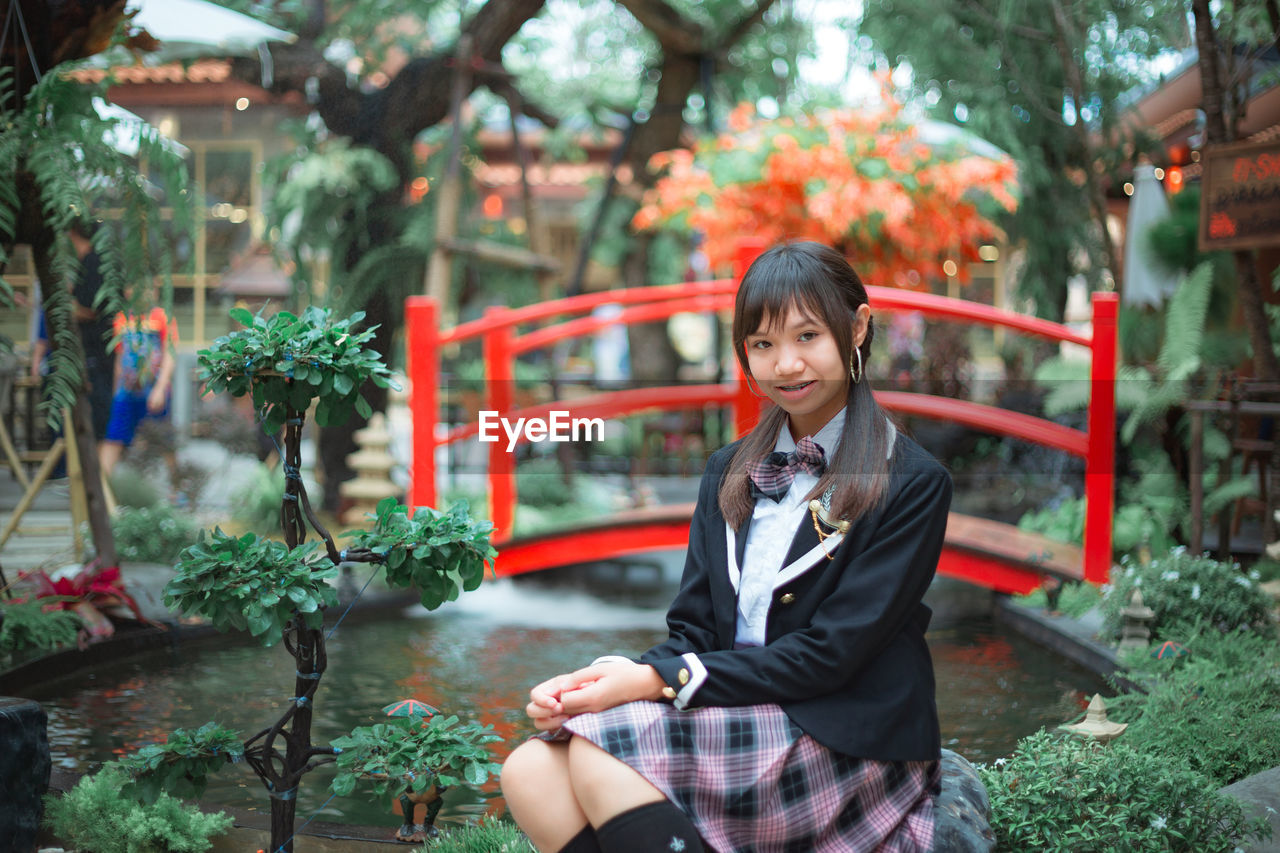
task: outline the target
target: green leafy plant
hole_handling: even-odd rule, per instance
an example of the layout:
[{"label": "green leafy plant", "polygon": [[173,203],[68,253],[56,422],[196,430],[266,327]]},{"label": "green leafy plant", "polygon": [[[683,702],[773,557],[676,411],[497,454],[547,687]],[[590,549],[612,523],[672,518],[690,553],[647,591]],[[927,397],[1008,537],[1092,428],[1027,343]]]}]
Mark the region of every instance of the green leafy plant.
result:
[{"label": "green leafy plant", "polygon": [[282,311],[268,318],[237,307],[229,314],[247,328],[216,339],[212,347],[198,352],[198,363],[207,394],[227,391],[236,396],[250,394],[268,433],[274,434],[284,426],[289,408],[302,412],[317,398],[316,420],[322,427],[344,423],[353,409],[367,419],[373,411],[358,389],[368,380],[383,388],[391,387],[390,373],[377,353],[362,346],[373,339],[374,327],[358,331],[354,329],[364,317],[363,311],[341,320],[334,320],[329,311],[309,305],[300,316]]},{"label": "green leafy plant", "polygon": [[[184,734],[175,742],[138,756],[145,769],[138,778],[186,779],[193,786],[228,757],[242,756],[272,794],[271,850],[291,851],[297,789],[308,771],[340,760],[341,747],[312,745],[314,702],[327,665],[324,612],[338,601],[333,581],[342,562],[374,562],[384,569],[388,586],[416,586],[424,605],[432,609],[481,584],[485,564],[497,555],[490,545],[491,523],[471,521],[465,503],[443,512],[423,507],[412,514],[392,497],[377,505],[372,530],[352,532],[356,540],[341,552],[311,507],[301,470],[303,414],[314,399],[319,423],[339,423],[354,409],[367,416],[370,409],[358,390],[368,380],[387,387],[389,373],[378,354],[364,347],[372,331],[355,329],[363,314],[336,321],[329,312],[309,307],[298,316],[284,312],[270,318],[240,310],[231,314],[248,328],[220,338],[198,355],[207,389],[250,396],[268,433],[282,432],[281,470],[284,482],[278,515],[284,543],[248,534],[236,537],[216,529],[183,552],[164,594],[167,606],[210,619],[218,630],[246,630],[267,647],[281,640],[295,662],[294,695],[279,720],[247,738],[233,755],[223,735]],[[425,747],[396,737],[386,750],[423,762],[414,771],[454,780],[453,769],[469,785],[492,769],[483,745],[497,738],[466,727]],[[397,773],[388,772],[382,782],[402,784]],[[320,535],[318,541],[305,542],[309,527]],[[377,729],[390,738],[398,728]],[[372,737],[352,735],[363,743]]]},{"label": "green leafy plant", "polygon": [[117,765],[107,764],[95,775],[83,777],[73,789],[61,796],[51,794],[47,796],[45,822],[57,836],[85,853],[200,853],[211,848],[210,838],[228,831],[234,820],[224,813],[206,814],[161,791],[153,803],[144,804],[132,799],[121,790],[128,777]]},{"label": "green leafy plant", "polygon": [[4,618],[0,628],[0,651],[18,651],[28,649],[53,649],[61,646],[75,644],[82,620],[71,610],[58,609],[57,603],[76,600],[68,597],[45,597],[26,601],[4,601],[0,608]]},{"label": "green leafy plant", "polygon": [[1224,634],[1204,624],[1192,627],[1179,641],[1190,651],[1186,657],[1157,659],[1138,653],[1125,660],[1130,668],[1129,678],[1141,682],[1146,691],[1130,691],[1109,702],[1108,717],[1129,724],[1122,740],[1133,748],[1161,759],[1167,766],[1189,768],[1209,778],[1218,786],[1226,785],[1280,764],[1280,740],[1274,736],[1280,723],[1280,649],[1273,638],[1238,632]]},{"label": "green leafy plant", "polygon": [[1216,792],[1214,783],[1203,775],[1116,741],[1105,748],[1092,741],[1043,731],[1022,739],[1011,757],[978,769],[991,801],[991,821],[999,851],[1059,851],[1063,853],[1085,853],[1089,851],[1195,851],[1199,853],[1234,850],[1245,838],[1269,836],[1269,828],[1264,820],[1246,821],[1239,802]]},{"label": "green leafy plant", "polygon": [[[1057,603],[1057,610],[1067,617],[1078,618],[1100,604],[1102,596],[1098,589],[1090,583],[1068,582],[1061,587]],[[1048,601],[1045,589],[1039,588],[1026,595],[1014,597],[1017,602],[1029,607],[1047,608]]]},{"label": "green leafy plant", "polygon": [[353,547],[379,555],[384,564],[387,583],[394,587],[412,587],[418,589],[422,605],[433,610],[446,601],[455,601],[461,592],[475,590],[482,583],[486,561],[491,565],[497,553],[488,543],[493,529],[491,521],[472,521],[466,501],[455,503],[445,512],[421,506],[410,517],[407,508],[392,497],[381,500],[373,514],[374,527],[373,531],[351,531]]},{"label": "green leafy plant", "polygon": [[327,582],[337,577],[338,570],[315,541],[290,549],[284,544],[249,533],[236,538],[217,529],[210,535],[202,531],[199,542],[182,552],[180,574],[166,585],[164,595],[165,606],[208,618],[219,631],[247,630],[266,647],[280,640],[288,623],[297,617],[314,629],[323,624],[323,608],[337,604],[337,590]]},{"label": "green leafy plant", "polygon": [[165,743],[146,746],[116,762],[127,778],[122,781],[122,792],[145,803],[153,803],[166,794],[187,798],[195,798],[203,795],[209,775],[228,762],[236,763],[243,759],[244,747],[239,733],[213,723],[208,723],[196,730],[177,729],[170,733]]},{"label": "green leafy plant", "polygon": [[117,554],[121,559],[142,562],[171,563],[176,560],[182,550],[196,541],[198,532],[194,519],[163,502],[153,506],[141,508],[122,507],[112,519],[112,528],[116,543]]},{"label": "green leafy plant", "polygon": [[391,718],[387,722],[356,728],[347,736],[336,739],[332,745],[339,750],[337,757],[337,772],[332,783],[333,792],[342,795],[350,794],[361,780],[372,794],[379,797],[408,788],[418,793],[436,784],[447,787],[464,783],[479,787],[500,770],[499,765],[493,762],[486,745],[501,740],[488,725],[459,724],[457,716],[443,717],[436,715],[424,720],[420,717]]},{"label": "green leafy plant", "polygon": [[1127,606],[1134,591],[1140,588],[1144,604],[1156,613],[1151,628],[1156,638],[1179,640],[1178,634],[1197,621],[1223,632],[1250,631],[1273,637],[1275,629],[1270,616],[1272,604],[1268,596],[1258,588],[1258,572],[1246,574],[1235,564],[1222,563],[1206,556],[1195,556],[1180,547],[1145,564],[1124,558],[1104,589],[1103,608],[1105,632],[1118,638],[1122,622],[1121,610]]}]

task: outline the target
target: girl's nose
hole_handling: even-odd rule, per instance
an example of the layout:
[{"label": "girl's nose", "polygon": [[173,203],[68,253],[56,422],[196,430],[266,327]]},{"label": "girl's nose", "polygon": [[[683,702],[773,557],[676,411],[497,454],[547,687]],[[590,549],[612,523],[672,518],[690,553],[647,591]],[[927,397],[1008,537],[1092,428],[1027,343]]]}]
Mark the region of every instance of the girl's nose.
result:
[{"label": "girl's nose", "polygon": [[789,375],[803,370],[803,361],[798,352],[791,348],[783,347],[779,349],[777,361],[775,363],[775,371],[781,375]]}]

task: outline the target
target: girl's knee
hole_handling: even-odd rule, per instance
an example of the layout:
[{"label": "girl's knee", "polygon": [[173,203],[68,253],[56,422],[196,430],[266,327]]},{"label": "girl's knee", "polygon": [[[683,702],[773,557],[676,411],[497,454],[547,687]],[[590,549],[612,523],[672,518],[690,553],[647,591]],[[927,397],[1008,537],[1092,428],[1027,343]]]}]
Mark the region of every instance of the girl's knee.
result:
[{"label": "girl's knee", "polygon": [[504,796],[509,801],[531,794],[535,794],[540,787],[544,786],[557,775],[564,773],[565,758],[556,751],[564,752],[564,746],[557,747],[539,740],[530,740],[513,750],[502,765],[499,782]]}]

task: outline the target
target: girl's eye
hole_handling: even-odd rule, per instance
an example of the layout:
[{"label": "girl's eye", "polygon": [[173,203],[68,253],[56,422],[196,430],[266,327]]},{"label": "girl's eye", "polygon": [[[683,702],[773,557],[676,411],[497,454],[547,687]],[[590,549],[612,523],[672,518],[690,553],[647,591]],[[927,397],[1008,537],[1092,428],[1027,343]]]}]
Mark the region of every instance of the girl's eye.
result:
[{"label": "girl's eye", "polygon": [[802,333],[798,336],[798,340],[802,342],[807,342],[817,337],[819,333],[812,331],[809,331]]},{"label": "girl's eye", "polygon": [[768,341],[764,340],[758,340],[751,343],[750,346],[753,349],[758,349],[760,350],[768,348],[770,345]]}]

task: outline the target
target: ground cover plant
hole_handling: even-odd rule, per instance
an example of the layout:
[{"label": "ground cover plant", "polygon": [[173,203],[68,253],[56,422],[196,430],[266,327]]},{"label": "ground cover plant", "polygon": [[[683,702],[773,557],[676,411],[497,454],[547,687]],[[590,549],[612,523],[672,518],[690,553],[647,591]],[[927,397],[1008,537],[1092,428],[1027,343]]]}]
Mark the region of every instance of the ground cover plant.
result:
[{"label": "ground cover plant", "polygon": [[991,801],[991,821],[999,851],[1053,851],[1057,853],[1089,853],[1093,851],[1183,851],[1199,853],[1230,853],[1249,837],[1264,837],[1270,832],[1263,820],[1246,821],[1240,803],[1216,792],[1214,783],[1194,770],[1170,764],[1165,759],[1117,741],[1105,746],[1071,735],[1040,732],[1021,740],[1012,757],[978,769]]},{"label": "ground cover plant", "polygon": [[[144,802],[156,802],[160,795],[199,796],[210,773],[230,763],[246,762],[261,780],[271,799],[271,850],[292,852],[297,792],[305,773],[321,765],[338,764],[332,784],[335,795],[367,786],[377,793],[393,788],[420,792],[433,785],[483,784],[496,769],[486,745],[499,739],[489,729],[451,717],[415,718],[356,730],[327,744],[313,743],[314,699],[327,666],[326,641],[341,618],[325,633],[325,613],[339,602],[334,583],[344,562],[371,563],[389,586],[415,588],[423,605],[431,610],[479,586],[496,553],[489,544],[491,524],[472,520],[464,503],[443,512],[421,506],[414,513],[391,497],[379,503],[368,530],[352,531],[342,551],[313,511],[299,470],[304,414],[312,405],[320,425],[339,423],[356,410],[366,417],[371,412],[359,389],[368,382],[387,387],[390,374],[377,353],[366,347],[374,330],[357,330],[362,314],[336,321],[327,311],[310,307],[299,316],[283,311],[270,318],[235,309],[231,315],[245,327],[219,339],[198,354],[201,377],[210,392],[250,397],[267,434],[279,434],[284,488],[278,515],[283,541],[248,533],[202,532],[198,542],[183,551],[164,595],[166,606],[185,615],[207,618],[219,631],[246,631],[265,647],[282,643],[295,662],[295,678],[279,719],[247,737],[212,724],[196,730],[183,730],[121,762],[131,781],[124,788]],[[319,537],[306,542],[309,527]]]},{"label": "ground cover plant", "polygon": [[199,853],[210,848],[211,838],[224,832],[232,826],[233,819],[224,813],[207,814],[161,791],[151,803],[142,803],[121,791],[129,777],[119,765],[110,762],[93,775],[83,777],[75,787],[62,796],[51,794],[46,797],[46,822],[61,840],[86,853]]}]

